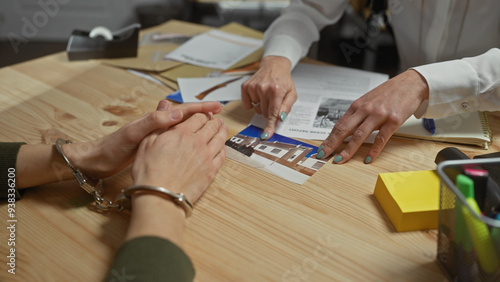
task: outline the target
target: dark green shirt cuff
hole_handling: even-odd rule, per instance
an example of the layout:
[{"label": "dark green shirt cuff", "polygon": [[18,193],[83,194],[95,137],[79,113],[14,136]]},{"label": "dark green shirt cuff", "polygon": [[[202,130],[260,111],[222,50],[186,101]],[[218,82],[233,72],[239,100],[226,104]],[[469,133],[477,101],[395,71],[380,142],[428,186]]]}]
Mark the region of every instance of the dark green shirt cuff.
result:
[{"label": "dark green shirt cuff", "polygon": [[178,282],[187,281],[193,281],[195,273],[194,268],[190,260],[184,252],[177,246],[171,242],[162,238],[150,236],[144,236],[127,241],[119,248],[112,266],[105,281],[146,281],[150,282],[159,281],[174,281]]},{"label": "dark green shirt cuff", "polygon": [[[15,183],[16,167],[17,157],[20,147],[27,143],[17,142],[13,143],[0,142],[0,198],[7,199],[10,191],[8,191]],[[14,187],[15,191],[16,199],[18,199],[21,197],[21,193],[19,193],[18,189]]]}]

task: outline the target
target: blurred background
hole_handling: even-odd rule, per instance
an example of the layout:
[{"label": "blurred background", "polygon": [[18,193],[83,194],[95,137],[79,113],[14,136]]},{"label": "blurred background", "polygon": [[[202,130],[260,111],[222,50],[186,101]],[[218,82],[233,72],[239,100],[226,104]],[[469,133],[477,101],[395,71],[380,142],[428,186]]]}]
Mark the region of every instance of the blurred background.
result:
[{"label": "blurred background", "polygon": [[[89,30],[96,26],[104,26],[114,31],[133,23],[140,23],[143,29],[175,19],[217,27],[232,22],[237,22],[254,29],[264,31],[288,4],[290,0],[108,0],[0,0],[0,67],[7,66],[65,50],[69,36],[74,29]],[[363,40],[362,33],[370,10],[367,6],[367,0],[351,0],[349,7],[340,21],[336,24],[325,28],[322,32],[321,40],[310,49],[309,57],[338,65],[386,73],[392,76],[397,72],[398,59],[392,36],[384,29],[378,34],[369,38],[365,48],[361,48],[347,60],[340,50],[341,46],[355,46]]]}]

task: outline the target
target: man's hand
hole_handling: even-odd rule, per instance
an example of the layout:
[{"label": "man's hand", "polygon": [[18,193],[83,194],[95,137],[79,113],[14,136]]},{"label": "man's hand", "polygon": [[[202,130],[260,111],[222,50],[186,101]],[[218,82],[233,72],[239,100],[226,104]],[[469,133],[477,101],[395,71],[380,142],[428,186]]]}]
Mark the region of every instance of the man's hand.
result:
[{"label": "man's hand", "polygon": [[217,114],[223,109],[219,102],[190,103],[177,105],[171,105],[167,100],[161,100],[158,105],[156,111],[151,112],[138,119],[131,122],[125,125],[115,132],[94,141],[70,144],[64,145],[64,150],[73,165],[78,168],[84,173],[95,178],[106,178],[118,172],[130,164],[133,160],[140,142],[147,136],[153,132],[159,129],[165,130],[187,119],[197,113],[202,113],[206,114],[210,113]]},{"label": "man's hand", "polygon": [[201,114],[196,114],[185,121],[176,125],[165,131],[158,130],[147,136],[140,144],[132,170],[135,185],[150,185],[164,187],[175,193],[184,193],[191,202],[195,203],[213,180],[218,170],[222,166],[225,156],[225,142],[229,131],[220,118],[215,118],[211,115]]}]

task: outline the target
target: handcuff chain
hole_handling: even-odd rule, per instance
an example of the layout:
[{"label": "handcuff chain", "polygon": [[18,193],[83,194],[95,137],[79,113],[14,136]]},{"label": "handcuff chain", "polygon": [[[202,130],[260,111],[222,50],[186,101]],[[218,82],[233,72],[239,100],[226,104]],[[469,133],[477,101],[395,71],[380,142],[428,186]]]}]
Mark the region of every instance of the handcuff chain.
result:
[{"label": "handcuff chain", "polygon": [[97,191],[94,191],[93,195],[95,202],[95,206],[99,209],[103,211],[106,211],[112,209],[119,211],[123,210],[123,208],[121,205],[117,204],[115,204],[110,200],[101,196]]},{"label": "handcuff chain", "polygon": [[64,153],[61,145],[73,143],[69,140],[65,140],[61,138],[57,138],[55,145],[57,150],[64,160],[67,165],[71,168],[76,179],[81,187],[88,193],[92,195],[95,201],[95,205],[98,209],[102,211],[106,211],[111,209],[115,209],[119,211],[123,210],[122,206],[118,204],[115,204],[110,200],[101,196],[99,190],[95,187],[100,183],[99,179],[89,177],[85,175],[76,168],[71,163]]}]

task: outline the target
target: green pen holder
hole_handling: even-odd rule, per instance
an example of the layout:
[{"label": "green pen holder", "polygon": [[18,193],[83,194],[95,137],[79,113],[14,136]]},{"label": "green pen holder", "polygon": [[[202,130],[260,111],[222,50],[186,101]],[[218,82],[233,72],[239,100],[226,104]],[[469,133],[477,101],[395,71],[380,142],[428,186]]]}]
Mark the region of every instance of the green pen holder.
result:
[{"label": "green pen holder", "polygon": [[[438,263],[450,281],[500,281],[500,220],[494,219],[493,207],[500,197],[500,158],[491,158],[488,159],[444,161],[438,165],[437,170],[440,180],[440,199],[437,259]],[[480,214],[474,200],[466,199],[455,184],[456,176],[463,173],[466,167],[480,167],[488,172],[490,177],[487,192],[484,201],[489,211],[487,215]],[[498,202],[499,208],[500,213],[500,202]]]}]

